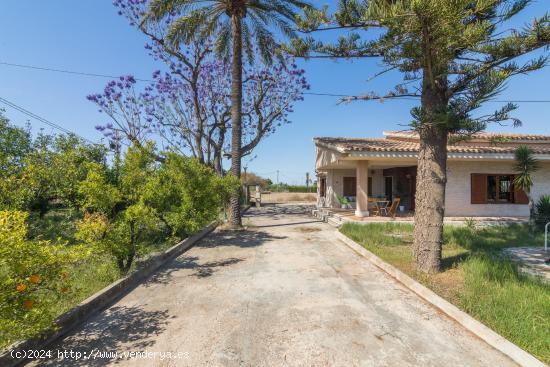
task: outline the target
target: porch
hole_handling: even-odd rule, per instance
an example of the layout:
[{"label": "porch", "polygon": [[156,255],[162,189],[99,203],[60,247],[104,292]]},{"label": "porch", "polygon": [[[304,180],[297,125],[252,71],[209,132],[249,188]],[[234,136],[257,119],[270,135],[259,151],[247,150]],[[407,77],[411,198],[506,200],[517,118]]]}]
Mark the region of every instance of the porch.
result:
[{"label": "porch", "polygon": [[[408,211],[402,213],[398,212],[395,217],[387,216],[376,216],[360,217],[355,215],[355,209],[327,208],[313,208],[310,214],[336,227],[338,227],[347,222],[366,224],[371,223],[391,223],[414,224],[414,212]],[[513,224],[527,224],[529,219],[523,216],[513,217],[501,217],[497,216],[491,217],[461,217],[457,216],[449,217],[444,217],[444,224],[451,225],[463,226],[472,221],[478,226],[504,225]]]},{"label": "porch", "polygon": [[[322,171],[318,171],[319,190],[317,203],[319,208],[351,210],[352,215],[358,218],[367,217],[378,217],[381,221],[388,213],[393,203],[395,207],[390,216],[403,220],[413,215],[415,208],[416,176],[417,166],[405,163],[401,164],[385,164],[381,162],[371,162],[363,160],[341,163],[336,167],[327,167]],[[349,164],[356,167],[347,169]]]},{"label": "porch", "polygon": [[[318,183],[317,207],[321,210],[347,209],[348,214],[335,213],[342,217],[357,221],[365,221],[358,218],[370,218],[366,221],[408,221],[415,209],[415,204],[419,142],[416,135],[391,132],[385,134],[385,139],[315,138],[316,154],[316,172]],[[492,223],[524,221],[529,214],[527,195],[520,189],[514,187],[513,146],[498,149],[491,147],[488,137],[480,137],[475,145],[461,146],[449,145],[445,197],[445,214],[450,222],[462,222],[467,218],[475,217],[478,221]],[[546,193],[550,179],[550,167],[544,161],[545,167],[535,174],[533,195],[535,199]],[[538,140],[546,142],[550,147],[550,137]],[[384,218],[389,213],[397,218],[393,219]],[[517,137],[523,142],[530,139]],[[378,218],[381,213],[384,217]]]}]

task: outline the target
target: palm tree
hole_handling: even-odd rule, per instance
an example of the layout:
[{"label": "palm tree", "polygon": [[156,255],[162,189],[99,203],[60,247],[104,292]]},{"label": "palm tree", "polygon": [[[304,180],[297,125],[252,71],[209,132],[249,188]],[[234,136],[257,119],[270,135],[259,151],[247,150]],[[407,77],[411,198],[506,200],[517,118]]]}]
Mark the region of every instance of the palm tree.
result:
[{"label": "palm tree", "polygon": [[[231,151],[231,174],[240,179],[241,170],[242,118],[242,93],[243,45],[250,62],[253,62],[255,49],[259,51],[261,57],[264,62],[270,63],[275,52],[277,45],[270,28],[274,28],[284,36],[291,37],[295,36],[292,26],[298,10],[310,6],[307,2],[299,0],[152,0],[144,20],[160,21],[166,17],[175,14],[180,14],[171,24],[166,40],[173,44],[188,43],[201,38],[214,37],[216,52],[227,61],[231,55],[232,77],[231,90],[231,122],[232,128]],[[240,190],[231,196],[230,205],[230,223],[234,226],[241,226],[240,199]]]},{"label": "palm tree", "polygon": [[515,167],[516,175],[513,183],[515,187],[523,190],[527,195],[529,203],[529,220],[531,227],[534,219],[534,206],[533,199],[531,195],[531,190],[533,183],[532,174],[539,169],[539,161],[534,156],[534,152],[530,147],[523,145],[520,146],[515,149]]}]

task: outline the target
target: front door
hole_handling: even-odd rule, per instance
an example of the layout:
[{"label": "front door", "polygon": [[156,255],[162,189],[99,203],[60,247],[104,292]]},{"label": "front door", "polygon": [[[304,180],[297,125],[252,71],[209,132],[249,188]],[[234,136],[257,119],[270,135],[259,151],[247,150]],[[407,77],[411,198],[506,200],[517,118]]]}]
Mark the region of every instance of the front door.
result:
[{"label": "front door", "polygon": [[355,197],[356,195],[356,177],[344,177],[343,180],[343,196],[347,197],[351,196]]}]

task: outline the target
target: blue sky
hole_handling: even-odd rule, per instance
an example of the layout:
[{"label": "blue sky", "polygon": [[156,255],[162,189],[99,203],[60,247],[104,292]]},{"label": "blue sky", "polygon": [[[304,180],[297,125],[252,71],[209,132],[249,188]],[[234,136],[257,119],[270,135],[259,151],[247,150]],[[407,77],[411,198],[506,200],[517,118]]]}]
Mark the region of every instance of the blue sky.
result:
[{"label": "blue sky", "polygon": [[[48,1],[28,0],[3,0],[0,6],[0,22],[4,31],[0,37],[0,62],[22,64],[111,75],[133,74],[137,77],[149,78],[152,71],[159,68],[143,47],[145,38],[118,15],[110,0],[52,0]],[[281,181],[304,184],[306,171],[314,176],[314,147],[312,142],[313,136],[380,137],[383,130],[400,129],[410,121],[410,111],[414,101],[359,102],[339,106],[335,97],[307,96],[305,101],[297,105],[291,117],[292,123],[264,141],[257,149],[253,160],[245,159],[250,171],[257,172],[275,180],[277,169]],[[105,117],[98,113],[96,107],[85,99],[85,95],[103,90],[106,79],[70,75],[24,69],[0,65],[0,96],[68,129],[94,141],[100,141],[101,135],[93,128],[96,124],[104,122]],[[383,92],[392,88],[400,79],[398,74],[388,74],[367,83],[367,79],[382,68],[378,61],[370,59],[359,61],[339,61],[313,60],[301,62],[312,87],[312,93],[356,94],[373,90]],[[498,99],[529,100],[550,100],[550,67],[530,75],[518,77],[510,81],[506,90]],[[550,133],[550,103],[522,103],[515,113],[525,124],[515,132]],[[520,25],[549,10],[548,0],[539,0],[514,21]],[[29,119],[24,115],[6,107],[6,114],[15,124],[22,125]],[[56,132],[36,121],[30,121],[34,128],[44,127],[46,132]],[[492,126],[489,131],[509,131],[511,127]],[[498,107],[499,103],[488,103],[485,112]]]}]

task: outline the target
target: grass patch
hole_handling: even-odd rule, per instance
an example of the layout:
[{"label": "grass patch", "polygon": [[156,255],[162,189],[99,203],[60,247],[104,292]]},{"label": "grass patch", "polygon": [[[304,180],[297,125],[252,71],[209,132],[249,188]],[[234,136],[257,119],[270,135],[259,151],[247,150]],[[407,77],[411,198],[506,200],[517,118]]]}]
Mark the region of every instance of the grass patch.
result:
[{"label": "grass patch", "polygon": [[504,256],[501,250],[508,247],[534,246],[542,243],[542,233],[531,235],[527,227],[523,225],[497,226],[475,229],[464,227],[446,226],[444,230],[444,243],[442,251],[443,263],[443,271],[438,274],[426,274],[415,271],[410,246],[413,241],[413,225],[393,223],[372,223],[368,224],[346,223],[339,230],[345,235],[357,242],[378,256],[411,276],[516,344],[539,358],[546,363],[550,363],[550,285],[520,272],[517,265]]}]

